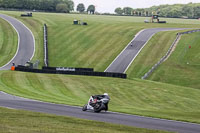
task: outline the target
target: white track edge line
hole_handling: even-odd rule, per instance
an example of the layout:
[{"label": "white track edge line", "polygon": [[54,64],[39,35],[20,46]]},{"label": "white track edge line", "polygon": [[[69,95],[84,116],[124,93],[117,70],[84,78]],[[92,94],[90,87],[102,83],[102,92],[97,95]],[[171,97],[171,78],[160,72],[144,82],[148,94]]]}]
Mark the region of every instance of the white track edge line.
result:
[{"label": "white track edge line", "polygon": [[142,29],[144,30],[140,30],[134,37],[126,46],[120,53],[119,55],[118,53],[118,55],[106,69],[104,72],[106,72],[109,68],[117,59],[126,49],[130,44],[131,42],[135,40],[138,35],[145,30],[147,29]]},{"label": "white track edge line", "polygon": [[[13,24],[4,18],[0,17],[9,23],[15,30],[18,36],[18,45],[17,50],[14,56],[9,62],[2,66],[0,68],[1,70],[3,68],[12,62],[17,55],[19,50],[20,40],[19,32],[17,30]],[[3,13],[2,15],[4,15]]]},{"label": "white track edge line", "polygon": [[[6,21],[14,28],[18,35],[18,47],[16,52],[14,56],[8,63],[1,67],[0,68],[1,69],[11,63],[17,55],[19,50],[20,40],[19,32],[17,30],[13,24],[4,18],[0,17]],[[30,59],[31,61],[35,54],[35,38],[31,30],[24,24],[19,20],[15,18],[8,15],[2,14],[3,15],[10,17],[17,20],[19,22],[23,25],[24,25],[24,27],[28,30],[29,30],[32,35],[33,40],[34,44],[34,50],[31,58]]]},{"label": "white track edge line", "polygon": [[132,63],[139,54],[141,51],[146,45],[155,34],[156,33],[152,34],[150,38],[149,38],[138,52],[136,55],[129,64],[123,73],[127,73],[126,72],[131,65]]},{"label": "white track edge line", "polygon": [[[30,29],[23,23],[19,20],[13,17],[11,18],[13,18],[20,22],[23,26],[24,24],[24,27],[28,30],[29,30],[32,35],[32,37],[34,45],[34,50],[32,55],[30,59],[31,61],[35,54],[35,39],[34,35]],[[7,16],[8,16],[8,15],[7,14]],[[10,16],[9,15],[9,17],[10,17]]]},{"label": "white track edge line", "polygon": [[[146,45],[150,40],[156,33],[160,32],[162,31],[159,31],[153,34],[152,35],[147,41],[144,45],[138,52],[136,55],[129,64],[128,66],[123,73],[127,73],[126,72],[131,65],[132,63],[139,54],[141,51]],[[178,29],[166,30],[161,30],[164,31],[171,31],[184,30],[184,28],[182,29],[176,28]]]}]

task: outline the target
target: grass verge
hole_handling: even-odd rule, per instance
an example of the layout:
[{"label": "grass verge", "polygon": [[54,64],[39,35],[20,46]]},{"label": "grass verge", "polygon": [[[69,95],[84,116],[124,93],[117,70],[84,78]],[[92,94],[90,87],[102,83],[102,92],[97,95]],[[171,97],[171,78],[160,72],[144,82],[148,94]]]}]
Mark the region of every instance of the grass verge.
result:
[{"label": "grass verge", "polygon": [[79,119],[70,117],[66,117],[46,114],[27,111],[8,109],[4,108],[0,108],[0,118],[1,116],[0,123],[0,131],[4,133],[11,133],[9,132],[16,133],[34,133],[38,132],[45,133],[67,133],[65,132],[75,133],[79,132],[80,133],[85,133],[96,132],[103,133],[101,132],[108,133],[112,132],[119,133],[148,133],[168,133],[164,131],[153,130],[147,129],[137,128],[121,125],[107,123],[94,121]]},{"label": "grass verge", "polygon": [[6,21],[0,18],[0,67],[4,65],[12,59],[15,54],[17,50],[18,44],[18,37],[16,32],[12,26]]},{"label": "grass verge", "polygon": [[[200,34],[198,31],[197,33],[187,34],[182,36],[175,50],[169,58],[153,73],[149,79],[152,80],[162,82],[184,86],[200,89],[200,63],[200,55],[199,50],[200,52],[200,47],[199,43],[200,41],[200,37],[199,39]],[[191,48],[188,47],[191,46]]]},{"label": "grass verge", "polygon": [[129,78],[131,79],[136,78],[140,78],[145,75],[144,74],[150,70],[152,66],[158,62],[166,53],[174,40],[176,37],[176,33],[179,31],[169,31],[165,32],[160,32],[154,35],[146,45],[134,61],[133,63],[126,73],[127,73],[128,77]]},{"label": "grass verge", "polygon": [[149,81],[145,81],[137,79],[131,80],[126,79],[108,78],[80,76],[57,75],[45,74],[38,74],[17,72],[7,71],[0,71],[0,90],[4,91],[8,93],[20,96],[49,102],[66,104],[71,105],[82,106],[87,102],[90,95],[98,94],[102,94],[106,92],[111,96],[110,109],[108,110],[119,112],[142,115],[143,116],[147,116],[170,119],[194,122],[200,123],[200,118],[199,114],[200,106],[200,90],[191,88],[181,87],[173,85],[166,84]]}]

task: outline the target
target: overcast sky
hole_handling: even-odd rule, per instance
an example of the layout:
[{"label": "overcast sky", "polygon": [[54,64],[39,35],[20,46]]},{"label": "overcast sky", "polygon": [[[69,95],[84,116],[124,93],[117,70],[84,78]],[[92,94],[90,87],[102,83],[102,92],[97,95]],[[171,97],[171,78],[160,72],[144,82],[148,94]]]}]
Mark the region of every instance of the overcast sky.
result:
[{"label": "overcast sky", "polygon": [[76,9],[76,8],[79,3],[83,3],[87,9],[88,5],[92,4],[96,6],[96,11],[103,13],[107,12],[112,13],[114,13],[115,8],[120,7],[126,7],[139,8],[143,8],[150,7],[154,5],[167,4],[172,4],[179,3],[186,4],[190,2],[196,3],[200,3],[200,0],[72,0],[75,4],[75,11]]}]

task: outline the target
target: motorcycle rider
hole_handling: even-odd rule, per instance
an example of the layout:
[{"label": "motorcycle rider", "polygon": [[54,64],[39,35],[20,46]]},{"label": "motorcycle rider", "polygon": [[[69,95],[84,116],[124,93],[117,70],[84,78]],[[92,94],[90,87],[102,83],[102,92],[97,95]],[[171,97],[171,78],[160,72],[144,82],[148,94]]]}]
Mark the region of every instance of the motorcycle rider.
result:
[{"label": "motorcycle rider", "polygon": [[[102,95],[96,95],[92,96],[94,100],[95,99],[98,99],[99,100],[103,98],[106,98],[110,100],[110,98],[108,94],[109,93],[105,93]],[[106,103],[105,106],[105,111],[109,110],[108,109],[108,103]]]},{"label": "motorcycle rider", "polygon": [[[104,93],[104,97],[110,100],[110,98],[108,94],[106,93]],[[108,103],[106,103],[105,106],[106,107],[105,111],[109,110],[108,109]]]},{"label": "motorcycle rider", "polygon": [[[101,99],[105,98],[110,100],[110,98],[108,94],[109,93],[105,93],[102,95],[94,95],[90,96],[93,98],[90,98],[88,104],[87,108],[89,109],[93,109],[92,105],[93,107],[93,104],[96,104],[97,100],[101,100]],[[108,103],[104,104],[105,106],[105,111],[109,110],[108,109]]]}]

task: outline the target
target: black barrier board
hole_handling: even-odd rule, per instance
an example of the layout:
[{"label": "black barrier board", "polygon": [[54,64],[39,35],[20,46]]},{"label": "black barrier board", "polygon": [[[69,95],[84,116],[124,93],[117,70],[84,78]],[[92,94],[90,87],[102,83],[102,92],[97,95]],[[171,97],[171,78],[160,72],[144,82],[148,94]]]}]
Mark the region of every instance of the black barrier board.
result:
[{"label": "black barrier board", "polygon": [[22,66],[18,66],[14,69],[17,71],[29,72],[38,73],[42,73],[57,74],[63,74],[78,75],[93,76],[111,77],[122,78],[127,78],[127,75],[122,73],[118,73],[102,72],[86,71],[61,71],[46,69],[31,69],[27,67]]},{"label": "black barrier board", "polygon": [[51,70],[64,71],[88,71],[92,72],[95,70],[92,68],[81,68],[67,67],[47,67],[43,66],[42,69],[45,70]]}]

